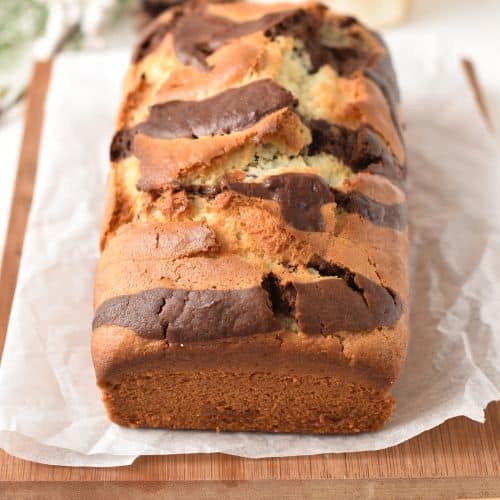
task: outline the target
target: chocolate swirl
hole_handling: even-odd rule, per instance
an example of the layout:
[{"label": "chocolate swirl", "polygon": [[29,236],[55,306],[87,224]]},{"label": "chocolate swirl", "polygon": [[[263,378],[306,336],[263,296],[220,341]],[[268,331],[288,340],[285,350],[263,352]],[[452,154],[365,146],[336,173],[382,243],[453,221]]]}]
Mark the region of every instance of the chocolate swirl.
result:
[{"label": "chocolate swirl", "polygon": [[131,329],[142,337],[173,342],[191,342],[275,332],[282,329],[280,318],[287,316],[295,320],[300,330],[308,334],[331,334],[341,331],[360,332],[379,327],[393,327],[400,318],[402,311],[402,302],[396,293],[360,275],[330,264],[326,266],[320,264],[317,268],[322,275],[329,276],[312,282],[301,282],[293,281],[283,284],[272,274],[264,278],[261,287],[236,290],[193,290],[162,288],[146,290],[130,295],[117,296],[102,303],[96,311],[92,329],[105,325],[115,325]]},{"label": "chocolate swirl", "polygon": [[139,133],[149,136],[163,139],[192,138],[222,134],[227,134],[245,129],[252,126],[271,113],[295,105],[295,99],[291,93],[270,79],[263,79],[235,88],[227,90],[216,95],[200,101],[173,101],[153,105],[146,120],[134,127],[118,131],[113,138],[110,149],[110,156],[112,161],[117,161],[125,158],[133,152],[133,140],[135,135]]},{"label": "chocolate swirl", "polygon": [[349,213],[353,213],[377,225],[399,230],[406,228],[406,215],[405,206],[401,204],[387,205],[379,202],[358,191],[352,191],[344,192],[331,188],[320,176],[312,174],[296,173],[286,173],[281,175],[271,176],[260,183],[227,183],[229,189],[247,196],[273,200],[279,205],[283,218],[294,228],[305,231],[321,231],[325,228],[321,209],[324,204],[335,202],[338,209]]}]

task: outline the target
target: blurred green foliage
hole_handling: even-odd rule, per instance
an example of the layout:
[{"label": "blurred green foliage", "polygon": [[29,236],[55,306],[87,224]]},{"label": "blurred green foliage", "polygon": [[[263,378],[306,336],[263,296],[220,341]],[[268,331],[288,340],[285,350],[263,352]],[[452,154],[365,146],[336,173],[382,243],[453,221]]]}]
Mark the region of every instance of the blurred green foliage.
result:
[{"label": "blurred green foliage", "polygon": [[34,0],[0,0],[0,56],[10,49],[18,45],[33,39],[43,33],[47,19],[47,7],[44,3]]}]

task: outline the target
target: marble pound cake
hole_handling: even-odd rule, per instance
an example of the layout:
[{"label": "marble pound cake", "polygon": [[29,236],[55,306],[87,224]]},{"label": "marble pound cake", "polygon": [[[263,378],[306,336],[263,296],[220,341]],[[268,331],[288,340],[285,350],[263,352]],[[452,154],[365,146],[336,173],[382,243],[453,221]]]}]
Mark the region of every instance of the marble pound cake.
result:
[{"label": "marble pound cake", "polygon": [[350,17],[336,15],[321,5],[228,3],[177,7],[156,19],[140,40],[124,83],[124,96],[111,146],[111,164],[96,281],[92,349],[97,381],[111,421],[130,427],[319,433],[354,433],[378,429],[388,420],[395,404],[390,392],[405,357],[408,331],[407,226],[405,212],[405,155],[398,90],[389,54],[380,38]]}]

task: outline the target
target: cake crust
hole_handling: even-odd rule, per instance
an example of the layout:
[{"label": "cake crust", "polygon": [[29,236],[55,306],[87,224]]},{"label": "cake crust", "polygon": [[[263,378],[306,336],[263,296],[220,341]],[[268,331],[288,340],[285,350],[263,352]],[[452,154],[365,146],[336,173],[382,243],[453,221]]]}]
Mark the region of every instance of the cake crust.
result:
[{"label": "cake crust", "polygon": [[123,98],[110,151],[111,162],[95,287],[92,350],[97,382],[110,418],[124,426],[276,432],[353,433],[380,429],[389,418],[395,404],[390,392],[406,356],[408,329],[408,237],[405,190],[406,164],[397,84],[387,49],[379,37],[352,18],[335,14],[318,4],[259,5],[246,3],[202,4],[174,8],[157,18],[142,34],[124,83]]}]

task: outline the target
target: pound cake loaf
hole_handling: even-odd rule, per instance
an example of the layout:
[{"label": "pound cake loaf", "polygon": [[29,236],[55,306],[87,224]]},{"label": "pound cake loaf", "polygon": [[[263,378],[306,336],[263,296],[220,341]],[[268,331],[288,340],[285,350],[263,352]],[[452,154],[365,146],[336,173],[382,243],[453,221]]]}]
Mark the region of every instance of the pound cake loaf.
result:
[{"label": "pound cake loaf", "polygon": [[334,14],[320,4],[193,3],[168,9],[147,28],[134,51],[110,152],[111,164],[96,281],[92,349],[97,381],[111,421],[130,427],[319,433],[354,433],[378,429],[389,419],[395,403],[390,393],[406,354],[408,325],[408,241],[405,205],[405,154],[398,89],[388,50],[380,38],[353,18]]}]

